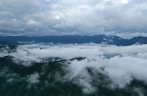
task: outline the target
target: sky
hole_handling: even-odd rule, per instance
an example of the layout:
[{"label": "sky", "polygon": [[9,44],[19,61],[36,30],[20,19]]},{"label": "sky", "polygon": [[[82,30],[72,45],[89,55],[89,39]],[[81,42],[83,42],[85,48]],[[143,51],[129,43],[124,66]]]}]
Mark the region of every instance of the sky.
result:
[{"label": "sky", "polygon": [[19,35],[39,36],[56,35],[94,35],[98,34],[117,35],[122,37],[127,38],[135,36],[147,36],[147,18],[146,20],[147,14],[147,1],[145,0],[0,0],[0,36],[4,36],[8,35],[12,36]]}]

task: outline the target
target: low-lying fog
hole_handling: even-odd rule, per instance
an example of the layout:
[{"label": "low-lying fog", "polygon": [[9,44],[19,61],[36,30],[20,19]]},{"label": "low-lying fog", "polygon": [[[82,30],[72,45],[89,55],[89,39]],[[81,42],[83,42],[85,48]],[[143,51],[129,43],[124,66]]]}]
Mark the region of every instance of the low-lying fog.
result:
[{"label": "low-lying fog", "polygon": [[[61,80],[65,79],[67,79],[63,81],[70,80],[75,80],[74,84],[77,84],[82,87],[83,92],[88,93],[94,92],[96,88],[97,87],[92,84],[93,81],[91,80],[96,79],[99,84],[99,80],[98,76],[97,79],[95,76],[98,72],[106,76],[110,79],[112,83],[107,86],[111,88],[112,89],[119,88],[123,88],[128,84],[134,79],[141,81],[143,81],[145,85],[147,82],[147,45],[141,45],[123,46],[103,45],[95,44],[92,43],[88,44],[63,44],[65,45],[59,44],[56,45],[52,44],[48,44],[50,45],[44,44],[36,44],[20,45],[15,49],[10,49],[9,47],[1,48],[0,51],[0,57],[8,56],[12,56],[14,60],[14,62],[18,63],[21,61],[23,65],[27,66],[31,66],[32,62],[49,62],[48,58],[58,57],[60,58],[69,60],[70,64],[66,64],[68,65],[63,69],[67,71],[66,75],[64,77],[60,77]],[[78,57],[84,57],[86,58],[80,61],[76,60],[70,61],[69,59],[75,58]],[[95,75],[93,76],[85,69],[90,68]],[[31,77],[34,79],[28,79],[31,80],[37,79],[40,77],[34,77],[39,75],[35,75]]]}]

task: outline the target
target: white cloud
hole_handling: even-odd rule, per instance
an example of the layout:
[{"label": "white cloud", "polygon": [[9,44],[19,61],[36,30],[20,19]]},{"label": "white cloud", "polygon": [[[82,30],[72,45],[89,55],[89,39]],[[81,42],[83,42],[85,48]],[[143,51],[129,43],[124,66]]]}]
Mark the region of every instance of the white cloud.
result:
[{"label": "white cloud", "polygon": [[33,73],[35,74],[32,74],[28,76],[28,80],[27,81],[31,84],[39,83],[40,82],[39,79],[39,74],[37,73]]},{"label": "white cloud", "polygon": [[36,26],[40,25],[40,23],[34,20],[30,20],[32,19],[28,20],[27,24],[31,25],[35,25]]},{"label": "white cloud", "polygon": [[[93,92],[96,90],[96,86],[92,85],[94,79],[97,84],[104,82],[105,81],[101,81],[99,77],[101,77],[96,73],[100,73],[108,77],[108,79],[112,82],[110,85],[106,85],[113,89],[114,88],[118,87],[119,88],[123,88],[128,84],[134,79],[145,82],[146,85],[147,81],[147,77],[146,76],[147,72],[146,67],[147,69],[147,63],[146,65],[147,59],[147,45],[142,45],[122,46],[118,47],[118,46],[103,45],[95,44],[90,43],[92,44],[90,44],[80,44],[82,45],[76,44],[69,44],[65,45],[59,44],[56,45],[52,44],[39,44],[21,45],[17,47],[16,52],[12,52],[8,53],[9,48],[3,48],[0,54],[2,58],[2,56],[6,56],[8,55],[13,56],[16,61],[21,61],[25,62],[22,64],[27,64],[26,66],[32,62],[43,62],[47,58],[54,57],[58,57],[66,59],[71,59],[77,57],[86,57],[86,59],[79,61],[75,60],[71,61],[67,61],[71,63],[69,64],[68,64],[64,67],[67,73],[66,74],[62,79],[68,80],[72,80],[74,84],[75,83],[83,88],[83,92],[88,93]],[[39,77],[38,73],[33,73],[35,74],[30,75],[28,79],[29,82],[36,83],[38,82]],[[87,68],[91,68],[92,70],[92,75],[88,72]]]},{"label": "white cloud", "polygon": [[60,18],[57,14],[56,16],[55,14],[54,19],[59,20]]},{"label": "white cloud", "polygon": [[[5,29],[5,32],[9,31],[8,28],[15,29],[25,29],[22,34],[26,35],[27,34],[31,35],[30,34],[28,30],[31,30],[31,34],[44,35],[48,34],[49,35],[61,35],[70,32],[75,32],[75,31],[82,35],[105,34],[114,34],[112,35],[119,34],[134,34],[140,32],[138,33],[141,33],[136,35],[141,35],[145,33],[146,33],[146,27],[147,23],[146,19],[147,13],[146,14],[147,6],[147,2],[144,0],[97,0],[73,0],[75,1],[67,0],[55,0],[57,1],[49,0],[27,0],[23,1],[15,0],[8,1],[10,0],[1,0],[0,3],[0,24],[2,27],[1,26],[0,30]],[[18,34],[14,29],[13,34]],[[32,25],[38,25],[36,26],[31,27],[33,26]]]}]

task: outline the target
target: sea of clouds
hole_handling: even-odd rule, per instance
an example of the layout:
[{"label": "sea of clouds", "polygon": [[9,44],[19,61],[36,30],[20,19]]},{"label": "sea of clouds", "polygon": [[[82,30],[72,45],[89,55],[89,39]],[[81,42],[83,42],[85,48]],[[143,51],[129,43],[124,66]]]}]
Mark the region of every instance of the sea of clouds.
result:
[{"label": "sea of clouds", "polygon": [[[23,62],[22,65],[29,66],[31,66],[32,62],[49,62],[48,58],[58,57],[63,59],[67,59],[69,63],[63,69],[67,72],[65,76],[59,78],[63,81],[70,80],[82,87],[83,92],[86,93],[94,92],[96,89],[97,91],[96,86],[93,85],[93,81],[97,81],[96,82],[98,86],[98,83],[102,83],[104,81],[100,81],[98,77],[98,73],[100,73],[108,77],[108,78],[111,82],[112,83],[107,85],[112,89],[119,88],[123,88],[128,84],[134,79],[141,81],[143,81],[145,85],[147,82],[147,75],[146,77],[147,71],[147,45],[140,45],[124,46],[106,45],[102,45],[92,43],[88,44],[55,44],[57,45],[51,44],[32,44],[20,45],[15,49],[10,49],[9,47],[1,48],[0,57],[9,56],[15,57],[13,59],[15,63]],[[78,61],[80,60],[74,60],[70,61],[69,59],[75,58],[78,57],[85,57],[85,59]],[[33,76],[39,78],[37,73],[36,72],[37,75],[32,75],[30,80],[29,81],[33,80],[35,82],[39,82],[40,81],[34,79]],[[93,75],[92,75],[88,72],[87,68],[90,68],[92,71]]]}]

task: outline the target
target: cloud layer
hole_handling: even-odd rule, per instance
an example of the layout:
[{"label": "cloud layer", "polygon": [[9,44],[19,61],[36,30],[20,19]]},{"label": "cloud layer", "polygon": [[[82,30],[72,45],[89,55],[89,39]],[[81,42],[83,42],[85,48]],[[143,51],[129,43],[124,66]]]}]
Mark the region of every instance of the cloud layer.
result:
[{"label": "cloud layer", "polygon": [[73,0],[75,1],[67,0],[30,0],[32,1],[27,0],[23,1],[15,0],[8,1],[10,0],[1,0],[0,3],[0,35],[69,35],[76,34],[83,35],[104,34],[115,34],[117,35],[124,36],[124,34],[129,34],[129,36],[144,35],[146,35],[147,28],[146,27],[147,23],[146,18],[147,14],[146,9],[147,11],[147,1],[143,0],[88,0]]},{"label": "cloud layer", "polygon": [[[71,45],[73,44],[63,45],[52,45],[36,44],[32,44],[30,45],[21,45],[16,48],[16,50],[10,51],[9,47],[3,48],[1,48],[0,56],[2,57],[7,56],[13,56],[16,63],[18,63],[18,61],[24,62],[23,65],[30,66],[31,62],[48,62],[45,60],[47,60],[52,57],[57,57],[69,60],[70,59],[77,57],[85,57],[87,58],[80,61],[76,60],[70,61],[64,64],[66,65],[63,69],[67,72],[65,76],[63,78],[61,75],[61,80],[65,80],[72,81],[76,84],[83,87],[83,92],[88,93],[93,92],[96,90],[96,86],[93,85],[93,81],[95,80],[96,84],[99,84],[105,81],[101,81],[98,74],[102,74],[107,77],[108,77],[108,81],[112,82],[106,86],[110,87],[111,89],[118,88],[123,88],[128,84],[134,79],[145,82],[146,85],[147,79],[146,75],[147,73],[147,69],[146,71],[147,66],[146,61],[147,63],[147,45],[142,45],[122,46],[122,47],[106,45],[90,44],[85,44],[77,45],[79,44]],[[39,82],[36,78],[40,78],[39,77],[37,73],[35,74],[30,76],[29,79],[30,80],[34,83]],[[87,68],[88,68],[92,69],[91,74],[88,72]],[[34,78],[35,76],[35,79],[31,79]]]}]

